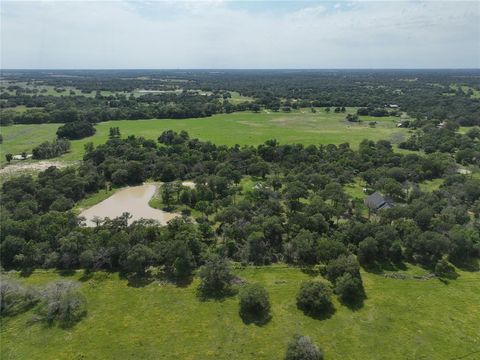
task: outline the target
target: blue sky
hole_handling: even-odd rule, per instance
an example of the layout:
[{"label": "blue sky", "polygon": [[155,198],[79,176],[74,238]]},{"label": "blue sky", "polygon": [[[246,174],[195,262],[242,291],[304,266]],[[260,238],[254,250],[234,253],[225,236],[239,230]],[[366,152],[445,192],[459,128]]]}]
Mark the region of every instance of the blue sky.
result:
[{"label": "blue sky", "polygon": [[0,59],[2,68],[466,68],[480,68],[480,1],[235,1],[215,0],[193,1],[12,1],[1,1],[1,50]]}]

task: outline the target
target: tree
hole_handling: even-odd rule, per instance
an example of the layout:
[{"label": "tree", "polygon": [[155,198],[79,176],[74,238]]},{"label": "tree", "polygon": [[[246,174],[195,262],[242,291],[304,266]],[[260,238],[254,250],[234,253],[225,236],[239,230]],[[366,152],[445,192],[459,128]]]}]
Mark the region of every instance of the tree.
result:
[{"label": "tree", "polygon": [[58,321],[60,325],[65,327],[70,326],[79,321],[87,313],[86,300],[82,293],[80,292],[78,283],[72,281],[60,280],[49,284],[41,292],[41,301],[38,313],[39,317],[38,320],[45,321],[50,324]]},{"label": "tree", "polygon": [[264,321],[268,319],[270,311],[270,302],[268,293],[264,287],[259,284],[246,284],[240,291],[239,298],[240,296],[240,314],[244,320],[252,319],[259,321]]},{"label": "tree", "polygon": [[13,158],[13,155],[11,153],[7,153],[5,156],[7,162],[10,163]]},{"label": "tree", "polygon": [[73,122],[69,122],[59,127],[56,134],[58,138],[66,138],[72,140],[76,140],[84,138],[90,136],[94,135],[96,131],[94,127],[90,122],[86,121],[77,121]]},{"label": "tree", "polygon": [[450,277],[455,276],[455,269],[451,264],[450,265],[446,259],[441,259],[436,263],[435,267],[434,272],[436,276],[441,277],[447,278]]},{"label": "tree", "polygon": [[310,280],[303,282],[297,295],[297,307],[302,310],[307,314],[314,316],[329,313],[333,307],[331,300],[332,291],[329,285],[319,281]]},{"label": "tree", "polygon": [[302,229],[287,245],[287,254],[290,259],[294,264],[307,265],[313,265],[317,261],[316,252],[316,243],[312,233],[308,230]]},{"label": "tree", "polygon": [[323,360],[323,354],[321,350],[315,345],[309,337],[299,335],[295,335],[291,341],[288,345],[286,353],[285,360]]},{"label": "tree", "polygon": [[343,301],[348,303],[356,301],[362,299],[364,295],[363,285],[361,279],[357,277],[353,277],[350,273],[345,273],[337,279],[335,287],[335,292]]},{"label": "tree", "polygon": [[119,127],[110,127],[109,130],[109,138],[111,139],[116,138],[120,138],[120,136],[121,136]]},{"label": "tree", "polygon": [[146,268],[150,265],[155,256],[154,252],[150,248],[145,245],[141,244],[136,244],[128,253],[125,262],[125,266],[128,271],[135,273],[139,275],[143,275]]},{"label": "tree", "polygon": [[205,298],[210,297],[220,297],[226,295],[230,290],[231,282],[233,279],[233,275],[229,266],[225,258],[215,254],[209,257],[204,265],[200,268],[199,275],[201,281],[198,289],[201,296]]},{"label": "tree", "polygon": [[367,237],[367,238],[359,243],[358,256],[359,261],[363,264],[369,264],[373,262],[377,259],[378,253],[378,245],[376,240],[372,237]]},{"label": "tree", "polygon": [[350,273],[354,277],[360,277],[360,267],[358,262],[356,258],[352,255],[347,256],[341,255],[336,259],[329,262],[327,266],[327,276],[329,280],[335,283],[337,279],[345,273]]},{"label": "tree", "polygon": [[37,302],[38,300],[37,294],[31,289],[24,286],[12,279],[2,276],[0,279],[0,316],[13,316],[26,310]]}]

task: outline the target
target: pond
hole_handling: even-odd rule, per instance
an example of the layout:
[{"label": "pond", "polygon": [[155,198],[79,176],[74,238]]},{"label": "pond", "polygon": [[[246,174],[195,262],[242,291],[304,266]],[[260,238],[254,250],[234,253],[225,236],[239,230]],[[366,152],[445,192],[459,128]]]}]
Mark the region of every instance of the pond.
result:
[{"label": "pond", "polygon": [[111,219],[121,216],[125,212],[131,213],[132,217],[129,223],[142,218],[155,220],[164,226],[169,220],[181,215],[176,213],[171,213],[150,207],[149,202],[156,192],[156,185],[152,184],[145,184],[140,186],[128,187],[117,192],[112,196],[88,209],[81,212],[80,216],[86,218],[86,225],[90,227],[96,226],[93,220],[96,217],[103,219],[107,217]]}]

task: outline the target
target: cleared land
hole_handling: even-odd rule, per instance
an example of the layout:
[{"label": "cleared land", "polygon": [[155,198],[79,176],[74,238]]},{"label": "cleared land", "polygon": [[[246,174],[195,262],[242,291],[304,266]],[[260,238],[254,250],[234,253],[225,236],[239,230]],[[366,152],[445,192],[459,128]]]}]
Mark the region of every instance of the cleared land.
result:
[{"label": "cleared land", "polygon": [[[409,135],[407,129],[396,128],[395,121],[399,118],[391,117],[375,118],[367,116],[362,116],[363,123],[352,123],[346,122],[344,113],[327,113],[321,108],[315,113],[311,113],[309,108],[289,113],[259,112],[261,113],[244,112],[217,115],[206,118],[173,119],[131,120],[110,121],[96,124],[97,133],[91,137],[72,142],[71,152],[58,159],[66,161],[78,160],[82,158],[85,144],[92,141],[96,146],[103,143],[108,139],[109,127],[119,127],[123,138],[131,134],[155,139],[165,130],[171,129],[177,131],[186,130],[192,136],[218,144],[227,145],[257,145],[274,138],[281,143],[326,144],[338,144],[348,142],[355,148],[365,138],[373,140],[387,139],[396,144]],[[5,163],[4,154],[9,152],[16,154],[25,151],[29,152],[35,146],[44,141],[53,139],[59,124],[46,124],[42,125],[16,125],[0,128],[4,139],[3,143],[0,147],[2,154],[1,162]],[[369,126],[370,121],[376,121],[375,129]],[[356,109],[348,108],[347,112],[354,113]]]},{"label": "cleared land", "polygon": [[[424,281],[412,278],[404,280],[386,278],[381,275],[362,272],[368,298],[360,310],[352,310],[335,302],[336,312],[327,320],[316,320],[306,316],[296,308],[295,297],[301,282],[310,277],[298,269],[276,265],[262,268],[250,267],[236,271],[239,276],[249,281],[264,284],[270,294],[272,306],[272,320],[264,326],[244,324],[238,314],[238,298],[234,296],[223,301],[199,301],[195,293],[198,280],[187,286],[162,285],[156,282],[143,287],[134,286],[116,273],[96,273],[82,282],[82,290],[88,299],[88,316],[71,329],[26,324],[33,315],[32,311],[2,321],[1,359],[175,359],[281,359],[292,335],[297,332],[310,336],[322,347],[327,359],[419,359],[446,360],[462,358],[468,360],[477,358],[480,350],[480,306],[477,300],[480,296],[479,274],[459,271],[460,277],[446,284],[434,279]],[[49,271],[38,271],[21,281],[36,286],[60,278],[59,274]],[[410,275],[426,273],[421,268],[410,267],[404,272]],[[63,278],[82,280],[83,271]]]}]

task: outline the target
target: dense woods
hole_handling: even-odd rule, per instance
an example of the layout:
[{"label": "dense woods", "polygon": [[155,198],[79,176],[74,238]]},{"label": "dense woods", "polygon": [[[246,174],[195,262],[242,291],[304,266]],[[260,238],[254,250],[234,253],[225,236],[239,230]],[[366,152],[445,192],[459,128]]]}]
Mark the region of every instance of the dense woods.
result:
[{"label": "dense woods", "polygon": [[[159,143],[131,136],[125,139],[113,138],[101,146],[87,145],[83,163],[77,168],[58,169],[53,167],[39,174],[38,178],[23,176],[6,181],[2,186],[1,261],[5,268],[61,268],[115,269],[140,275],[150,266],[162,266],[173,278],[184,278],[205,262],[209,253],[217,253],[239,262],[261,265],[281,261],[303,266],[325,265],[319,269],[336,287],[335,291],[346,299],[362,289],[353,279],[359,276],[356,255],[364,266],[410,261],[432,267],[446,255],[450,261],[462,265],[479,255],[480,180],[457,173],[455,161],[449,156],[437,152],[425,155],[395,153],[387,141],[372,142],[365,140],[355,152],[347,144],[322,146],[282,145],[273,140],[259,146],[230,147],[220,146],[190,138],[186,132],[178,133],[168,131],[159,135]],[[97,228],[86,228],[71,210],[76,202],[112,183],[118,186],[140,183],[149,179],[165,182],[163,189],[164,202],[178,203],[201,214],[193,222],[187,218],[176,219],[163,228],[148,220],[128,224],[128,214],[116,219],[99,221]],[[362,177],[371,191],[380,190],[394,198],[398,206],[382,211],[368,220],[366,210],[347,195],[341,186],[350,183],[354,177]],[[444,178],[444,183],[437,192],[422,192],[417,185],[420,180]],[[251,191],[242,190],[241,181],[246,176],[257,178],[257,183]],[[196,185],[194,189],[183,187],[174,181],[193,178]]]}]

